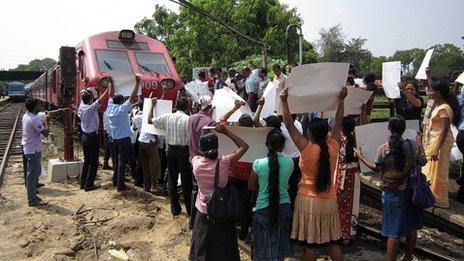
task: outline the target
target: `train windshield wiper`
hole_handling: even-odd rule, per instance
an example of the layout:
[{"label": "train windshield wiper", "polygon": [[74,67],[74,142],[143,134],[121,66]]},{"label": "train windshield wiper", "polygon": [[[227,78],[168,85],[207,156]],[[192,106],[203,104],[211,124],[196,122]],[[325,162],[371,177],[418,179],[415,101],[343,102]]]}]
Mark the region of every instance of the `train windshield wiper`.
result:
[{"label": "train windshield wiper", "polygon": [[104,59],[103,62],[105,65],[109,70],[113,70],[112,66],[106,61]]},{"label": "train windshield wiper", "polygon": [[140,67],[141,68],[146,71],[149,72],[157,74],[159,77],[159,73],[150,68],[139,63],[138,64]]}]

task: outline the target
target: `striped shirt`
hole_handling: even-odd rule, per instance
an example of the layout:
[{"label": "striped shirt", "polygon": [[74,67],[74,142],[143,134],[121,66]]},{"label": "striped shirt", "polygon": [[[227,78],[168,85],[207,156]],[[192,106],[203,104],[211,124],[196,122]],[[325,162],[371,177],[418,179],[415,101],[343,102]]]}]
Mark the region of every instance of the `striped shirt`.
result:
[{"label": "striped shirt", "polygon": [[189,146],[188,126],[188,122],[189,116],[182,111],[177,111],[177,112],[164,115],[157,117],[152,120],[154,126],[157,128],[166,130],[166,145]]}]

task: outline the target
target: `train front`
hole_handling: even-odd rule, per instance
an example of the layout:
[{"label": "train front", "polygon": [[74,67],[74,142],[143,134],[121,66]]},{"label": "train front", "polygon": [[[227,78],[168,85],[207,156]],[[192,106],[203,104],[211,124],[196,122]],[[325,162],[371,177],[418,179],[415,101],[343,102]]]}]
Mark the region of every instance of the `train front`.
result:
[{"label": "train front", "polygon": [[[94,87],[99,97],[106,89],[101,83],[101,79],[109,75],[108,72],[112,70],[118,70],[131,71],[136,74],[142,74],[141,83],[142,97],[149,97],[152,93],[154,97],[161,97],[164,89],[168,89],[165,98],[175,101],[177,93],[181,86],[181,80],[178,75],[167,49],[161,42],[143,35],[137,34],[130,30],[124,30],[117,32],[108,32],[95,35],[86,39],[78,45],[77,51],[78,57],[79,85],[79,89]],[[107,105],[106,100],[101,106],[100,111],[104,111]]]}]

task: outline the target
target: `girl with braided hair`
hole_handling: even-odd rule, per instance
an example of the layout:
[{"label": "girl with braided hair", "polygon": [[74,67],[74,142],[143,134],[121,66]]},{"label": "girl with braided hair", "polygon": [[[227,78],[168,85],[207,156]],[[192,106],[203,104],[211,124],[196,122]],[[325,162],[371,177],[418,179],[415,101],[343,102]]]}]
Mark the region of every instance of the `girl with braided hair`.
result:
[{"label": "girl with braided hair", "polygon": [[335,120],[335,125],[329,137],[329,125],[325,119],[316,119],[312,121],[309,130],[308,137],[303,136],[296,128],[290,113],[287,99],[288,95],[287,88],[280,94],[283,116],[283,120],[294,143],[300,152],[300,167],[302,174],[294,208],[291,238],[305,244],[304,260],[316,260],[316,248],[325,245],[329,245],[329,253],[333,261],[343,260],[341,249],[337,244],[341,237],[341,230],[336,197],[336,179],[334,175],[336,168],[337,157],[340,149],[341,127],[344,111],[344,102],[348,90],[344,86],[339,95],[339,102]]},{"label": "girl with braided hair", "polygon": [[403,139],[402,136],[406,127],[406,123],[403,117],[399,115],[395,115],[389,119],[388,128],[391,134],[387,141],[378,148],[376,160],[373,162],[363,156],[360,148],[356,148],[356,156],[369,168],[377,172],[381,172],[382,186],[382,226],[381,231],[382,235],[388,238],[387,243],[387,260],[392,261],[396,260],[401,236],[406,238],[405,254],[402,260],[413,260],[413,253],[417,238],[417,230],[421,229],[423,225],[423,209],[415,206],[412,201],[413,190],[409,180],[410,173],[412,165],[412,159],[414,159],[417,165],[421,166],[425,165],[425,159],[422,152],[420,139],[420,135],[414,140]]},{"label": "girl with braided hair", "polygon": [[268,150],[268,154],[266,158],[258,159],[253,162],[253,171],[250,177],[248,184],[250,190],[257,190],[259,186],[256,209],[253,215],[252,236],[251,246],[252,246],[252,260],[281,260],[292,255],[292,247],[289,239],[290,235],[292,214],[290,203],[290,197],[287,189],[289,179],[293,171],[294,164],[292,159],[282,154],[285,143],[285,138],[279,130],[273,130],[267,135],[266,144]]}]

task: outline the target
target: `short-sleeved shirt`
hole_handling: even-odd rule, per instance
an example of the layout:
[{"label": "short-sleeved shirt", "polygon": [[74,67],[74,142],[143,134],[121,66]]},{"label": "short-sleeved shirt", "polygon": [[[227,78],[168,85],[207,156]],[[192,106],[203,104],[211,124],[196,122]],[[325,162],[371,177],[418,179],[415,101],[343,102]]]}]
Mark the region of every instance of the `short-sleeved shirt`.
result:
[{"label": "short-sleeved shirt", "polygon": [[340,144],[336,140],[332,138],[328,138],[327,141],[329,156],[331,182],[329,190],[325,192],[317,192],[316,185],[317,174],[319,166],[320,150],[320,146],[309,141],[307,146],[301,151],[300,156],[300,167],[302,174],[301,181],[300,179],[298,194],[311,197],[325,198],[327,199],[336,198],[336,187],[334,175],[338,158],[338,154],[340,150]]},{"label": "short-sleeved shirt", "polygon": [[212,117],[203,111],[202,111],[190,116],[188,120],[189,147],[189,153],[191,158],[198,155],[203,155],[199,145],[199,141],[201,136],[203,132],[203,127],[208,126],[213,126],[217,124],[212,118]]},{"label": "short-sleeved shirt", "polygon": [[[204,214],[207,214],[207,207],[205,201],[206,197],[214,191],[214,187],[215,171],[218,160],[212,160],[202,156],[194,156],[191,161],[193,169],[193,173],[198,185],[198,194],[195,205],[198,210],[199,211]],[[222,188],[226,186],[228,179],[228,175],[230,164],[230,160],[228,156],[220,156],[219,159],[219,165],[218,186]]]},{"label": "short-sleeved shirt", "polygon": [[247,78],[245,82],[245,88],[247,93],[258,93],[259,89],[259,85],[261,81],[259,77],[258,78],[257,70],[253,70],[252,72]]},{"label": "short-sleeved shirt", "polygon": [[99,118],[97,110],[99,106],[99,104],[98,100],[91,104],[87,104],[81,103],[79,106],[77,114],[81,121],[81,128],[84,133],[92,133],[97,131],[99,127]]},{"label": "short-sleeved shirt", "polygon": [[[266,208],[269,204],[269,178],[270,172],[269,159],[267,156],[266,158],[258,159],[254,161],[253,165],[253,169],[256,174],[258,178],[259,189],[256,204],[256,210]],[[288,182],[294,167],[293,160],[279,152],[277,152],[277,156],[279,165],[279,204],[290,203],[290,198],[288,192]]]},{"label": "short-sleeved shirt", "polygon": [[[388,141],[380,146],[377,151],[377,155],[374,162],[377,170],[382,172],[382,186],[392,189],[405,189],[407,184],[408,179],[411,166],[411,150],[410,150],[408,141],[407,139],[403,141],[403,148],[406,161],[405,166],[401,171],[401,169],[397,169],[393,155],[390,154],[390,150]],[[425,165],[426,160],[415,140],[409,140],[414,150],[416,163],[419,165]]]},{"label": "short-sleeved shirt", "polygon": [[174,113],[172,113],[153,118],[152,122],[155,127],[166,130],[166,144],[174,146],[189,146],[188,123],[189,116],[182,111],[177,111]]},{"label": "short-sleeved shirt", "polygon": [[107,108],[108,112],[109,125],[110,131],[112,138],[116,140],[125,138],[133,136],[132,134],[130,126],[129,113],[132,107],[130,100],[125,101],[122,105],[114,104],[112,99],[110,100]]},{"label": "short-sleeved shirt", "polygon": [[406,119],[404,120],[412,120],[416,119],[420,121],[421,117],[422,109],[424,105],[424,101],[422,97],[416,95],[415,98],[419,99],[421,103],[421,107],[416,107],[409,103],[404,93],[402,91],[401,93],[401,98],[397,99],[395,99],[395,109],[397,114],[400,115]]},{"label": "short-sleeved shirt", "polygon": [[40,117],[36,114],[30,112],[26,112],[23,116],[22,121],[22,138],[21,145],[23,146],[23,150],[24,154],[34,154],[41,151],[42,143],[42,138],[41,133],[45,128]]}]

